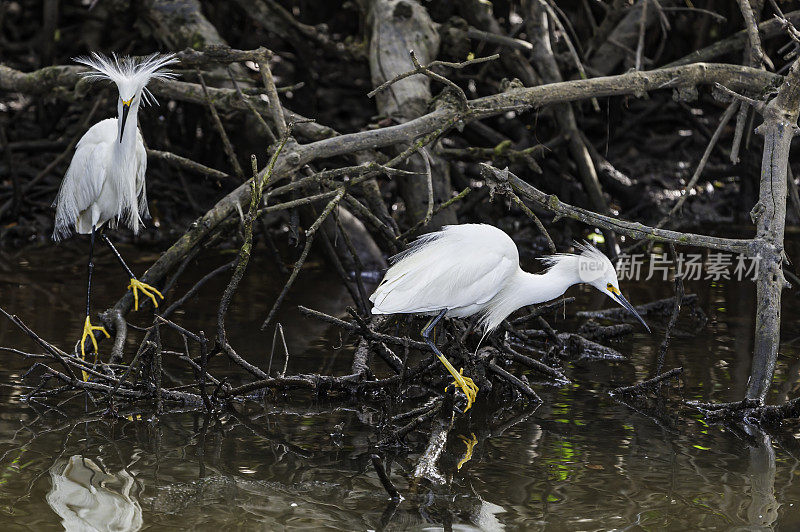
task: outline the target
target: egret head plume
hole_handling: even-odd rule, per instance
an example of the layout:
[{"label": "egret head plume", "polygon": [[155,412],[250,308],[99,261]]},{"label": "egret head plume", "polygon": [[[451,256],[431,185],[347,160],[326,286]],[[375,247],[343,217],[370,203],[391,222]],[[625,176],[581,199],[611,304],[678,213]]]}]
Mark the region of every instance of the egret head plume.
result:
[{"label": "egret head plume", "polygon": [[616,275],[614,267],[610,260],[600,251],[595,247],[587,242],[577,242],[572,243],[579,253],[559,253],[538,259],[550,270],[561,271],[565,276],[575,277],[575,282],[590,284],[594,285],[600,280],[613,275],[616,280]]},{"label": "egret head plume", "polygon": [[114,82],[117,86],[121,102],[127,107],[140,103],[137,97],[141,97],[144,103],[157,103],[152,94],[146,87],[151,79],[172,79],[177,75],[169,70],[162,70],[165,66],[179,61],[174,54],[163,54],[155,53],[143,58],[138,58],[113,54],[109,57],[93,51],[90,56],[83,56],[74,58],[75,62],[88,66],[92,69],[81,74],[88,79],[105,79]]}]

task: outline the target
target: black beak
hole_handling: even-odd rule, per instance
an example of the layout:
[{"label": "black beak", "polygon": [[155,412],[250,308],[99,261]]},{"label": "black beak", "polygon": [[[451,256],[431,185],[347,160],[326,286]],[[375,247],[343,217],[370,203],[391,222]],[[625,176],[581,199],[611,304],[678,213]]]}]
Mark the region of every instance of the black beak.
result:
[{"label": "black beak", "polygon": [[128,115],[130,109],[130,105],[123,102],[122,105],[122,115],[120,121],[120,126],[119,141],[121,144],[124,131],[125,125]]},{"label": "black beak", "polygon": [[650,328],[628,300],[620,293],[614,294],[614,296],[618,303],[628,310],[631,313],[642,323],[649,333],[651,332]]}]

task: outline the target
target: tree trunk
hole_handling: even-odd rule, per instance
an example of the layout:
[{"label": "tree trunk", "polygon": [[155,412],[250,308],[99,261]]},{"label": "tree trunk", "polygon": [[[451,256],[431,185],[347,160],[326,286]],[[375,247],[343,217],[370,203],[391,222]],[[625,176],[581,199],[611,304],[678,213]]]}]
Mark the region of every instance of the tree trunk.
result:
[{"label": "tree trunk", "polygon": [[764,121],[755,131],[764,137],[764,145],[759,200],[751,213],[757,225],[757,235],[752,245],[752,256],[758,259],[759,272],[757,282],[757,310],[753,361],[747,398],[763,401],[771,384],[777,358],[780,339],[780,317],[782,289],[786,284],[782,269],[787,189],[787,169],[790,146],[797,129],[797,121],[800,110],[800,61],[795,61],[782,86],[777,97],[768,103],[763,109]]},{"label": "tree trunk", "polygon": [[[434,60],[438,54],[439,38],[437,30],[426,9],[413,0],[370,0],[368,21],[371,31],[369,59],[373,86],[376,86],[414,68],[408,53],[413,50],[422,65]],[[423,75],[415,75],[402,80],[376,95],[377,106],[381,114],[392,117],[402,123],[426,114],[428,103],[431,99],[430,80]],[[426,167],[423,154],[411,157],[406,169],[422,174],[417,176],[407,176],[397,179],[405,205],[408,224],[413,224],[425,218],[429,200]],[[441,204],[452,196],[448,162],[432,155],[431,167],[434,205]],[[457,223],[455,212],[451,207],[438,213],[423,231],[434,231],[443,225]],[[409,143],[396,147],[398,152],[408,148]]]}]

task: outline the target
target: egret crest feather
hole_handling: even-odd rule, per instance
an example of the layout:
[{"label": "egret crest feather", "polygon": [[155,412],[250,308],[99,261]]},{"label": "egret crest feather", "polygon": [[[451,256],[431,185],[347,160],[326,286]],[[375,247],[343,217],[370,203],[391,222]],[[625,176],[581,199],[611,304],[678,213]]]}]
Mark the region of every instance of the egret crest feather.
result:
[{"label": "egret crest feather", "polygon": [[140,59],[129,56],[118,56],[114,53],[109,57],[93,51],[90,56],[82,56],[74,58],[75,62],[94,69],[80,74],[86,78],[92,80],[110,80],[116,84],[124,100],[134,96],[141,89],[143,103],[158,103],[146,86],[151,79],[173,79],[178,75],[162,68],[178,61],[174,54],[165,54],[155,53]]},{"label": "egret crest feather", "polygon": [[585,283],[590,283],[616,270],[608,257],[593,245],[586,241],[573,241],[573,245],[579,253],[559,253],[552,255],[539,258],[538,260],[544,264],[549,270],[561,268],[568,268],[576,270],[581,281]]}]

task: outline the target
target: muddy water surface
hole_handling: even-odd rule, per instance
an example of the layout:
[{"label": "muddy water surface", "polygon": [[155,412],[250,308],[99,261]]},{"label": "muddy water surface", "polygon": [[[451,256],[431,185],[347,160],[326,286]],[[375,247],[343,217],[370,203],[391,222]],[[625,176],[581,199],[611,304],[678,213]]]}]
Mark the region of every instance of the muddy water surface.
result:
[{"label": "muddy water surface", "polygon": [[[440,466],[453,483],[445,490],[422,489],[396,506],[388,500],[369,461],[377,412],[371,408],[310,399],[253,409],[251,419],[174,412],[156,421],[146,416],[127,420],[81,419],[95,408],[79,399],[52,410],[19,402],[23,388],[4,385],[0,390],[0,522],[3,530],[68,530],[210,529],[453,530],[657,530],[800,529],[800,465],[779,442],[757,436],[750,446],[742,435],[705,425],[701,419],[662,419],[613,400],[606,390],[650,376],[664,328],[655,323],[653,335],[638,333],[609,344],[631,358],[623,362],[575,362],[567,369],[575,384],[560,388],[536,387],[545,402],[539,408],[493,404],[488,397],[455,424]],[[752,283],[698,281],[687,284],[687,291],[698,293],[710,323],[698,336],[674,338],[665,364],[685,368],[685,386],[672,397],[725,401],[741,399],[749,373],[754,295]],[[0,258],[0,301],[41,335],[66,349],[79,337],[84,305],[84,242],[78,241],[54,248],[31,249]],[[337,331],[301,317],[294,309],[298,303],[339,315],[350,301],[335,275],[313,265],[304,270],[281,315],[290,354],[289,372],[348,372],[351,348]],[[258,329],[284,278],[274,267],[256,259],[240,289],[227,321],[235,348],[263,367],[269,364],[272,334]],[[784,341],[773,400],[798,396],[800,317],[795,293],[787,292],[784,308]],[[223,278],[206,286],[174,320],[213,336],[217,299],[227,280]],[[118,297],[128,283],[109,253],[100,250],[96,278],[96,309],[104,308]],[[577,310],[605,308],[609,302],[577,286],[569,292],[579,300],[568,307],[567,319],[552,317],[552,323],[561,330],[575,330],[580,323],[570,318]],[[632,302],[643,302],[671,295],[670,282],[622,283]],[[231,260],[232,254],[209,255],[190,267],[174,294],[180,294],[214,265]],[[30,364],[12,353],[2,353],[0,383],[16,382]],[[392,479],[405,494],[412,490],[405,472],[412,469],[416,455],[399,453],[391,468]],[[33,346],[6,320],[0,322],[0,344],[34,351]],[[139,272],[154,259],[155,252],[123,247]],[[465,453],[464,440],[474,432],[479,440],[471,460],[457,468]],[[487,433],[488,419],[496,420],[498,407],[506,424]],[[148,319],[145,310],[131,322],[145,325]],[[280,350],[272,364],[283,364]]]}]

